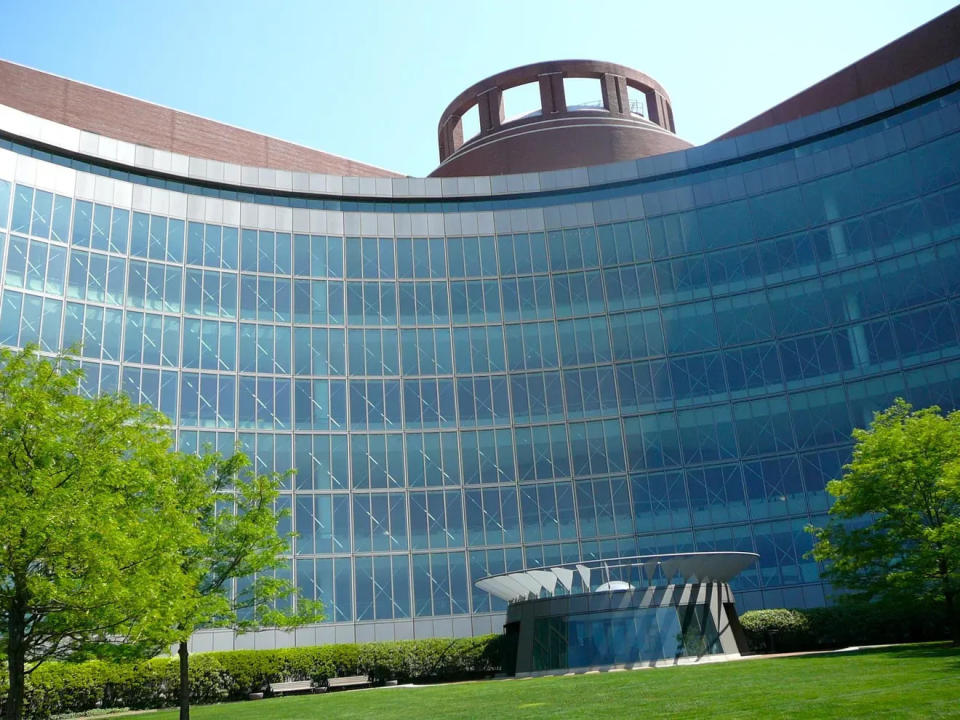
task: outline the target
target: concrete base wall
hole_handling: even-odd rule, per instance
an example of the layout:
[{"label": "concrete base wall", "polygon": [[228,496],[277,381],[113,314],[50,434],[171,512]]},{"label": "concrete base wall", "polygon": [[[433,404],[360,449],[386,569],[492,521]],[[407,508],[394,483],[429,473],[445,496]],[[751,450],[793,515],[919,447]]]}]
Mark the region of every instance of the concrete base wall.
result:
[{"label": "concrete base wall", "polygon": [[203,630],[194,634],[190,642],[190,652],[225,651],[247,649],[276,649],[290,647],[304,647],[343,643],[356,643],[436,638],[456,638],[476,636],[502,632],[505,617],[502,612],[458,617],[428,618],[383,622],[359,623],[325,623],[303,627],[291,631],[272,629],[240,634],[228,629]]}]

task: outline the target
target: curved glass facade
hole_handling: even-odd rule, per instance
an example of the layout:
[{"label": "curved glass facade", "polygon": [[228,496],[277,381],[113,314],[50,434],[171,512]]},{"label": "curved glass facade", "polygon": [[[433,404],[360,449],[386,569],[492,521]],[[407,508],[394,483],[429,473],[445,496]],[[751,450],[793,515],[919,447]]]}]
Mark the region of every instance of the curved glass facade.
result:
[{"label": "curved glass facade", "polygon": [[[261,471],[296,469],[278,504],[291,512],[283,531],[295,530],[287,570],[305,595],[325,601],[330,623],[343,623],[343,638],[396,637],[490,630],[505,606],[471,585],[480,576],[601,557],[711,550],[756,551],[762,559],[733,583],[741,607],[822,605],[825,595],[803,526],[822,522],[829,503],[823,488],[849,456],[850,432],[899,395],[918,405],[960,406],[960,109],[956,88],[824,135],[721,161],[695,169],[566,193],[548,192],[413,204],[369,201],[373,211],[319,210],[226,199],[79,168],[9,142],[0,157],[0,237],[3,241],[0,344],[48,349],[80,345],[88,392],[120,390],[167,413],[183,449],[244,447]],[[686,152],[709,157],[712,145]]]}]

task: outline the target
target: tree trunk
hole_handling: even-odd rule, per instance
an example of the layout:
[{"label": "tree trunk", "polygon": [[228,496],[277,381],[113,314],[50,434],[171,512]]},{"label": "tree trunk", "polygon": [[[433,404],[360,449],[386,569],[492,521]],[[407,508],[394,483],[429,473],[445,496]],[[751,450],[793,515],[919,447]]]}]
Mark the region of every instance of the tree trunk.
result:
[{"label": "tree trunk", "polygon": [[945,599],[947,622],[949,626],[951,642],[955,646],[960,646],[960,618],[957,617],[957,610],[955,607],[955,595],[951,592],[945,592]]},{"label": "tree trunk", "polygon": [[9,687],[5,703],[4,720],[21,720],[23,713],[23,709],[25,690],[25,625],[23,621],[23,614],[19,612],[19,608],[13,607],[9,613],[7,633],[7,656],[9,679]]},{"label": "tree trunk", "polygon": [[943,552],[942,548],[938,547],[941,553],[938,559],[938,568],[944,597],[944,601],[946,608],[946,620],[950,633],[950,638],[954,646],[960,646],[960,618],[957,617],[956,598],[955,587],[951,581],[952,580],[949,563]]},{"label": "tree trunk", "polygon": [[180,679],[180,690],[179,694],[180,704],[180,711],[179,716],[180,720],[189,720],[190,714],[190,694],[189,671],[189,655],[187,641],[181,641],[178,648]]}]

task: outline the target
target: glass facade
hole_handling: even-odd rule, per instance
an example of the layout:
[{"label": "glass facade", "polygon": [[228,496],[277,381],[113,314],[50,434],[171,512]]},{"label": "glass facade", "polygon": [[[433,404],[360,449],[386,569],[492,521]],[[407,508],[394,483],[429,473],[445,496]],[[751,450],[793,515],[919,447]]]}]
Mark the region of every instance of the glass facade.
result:
[{"label": "glass facade", "polygon": [[[166,413],[183,449],[243,447],[262,471],[295,469],[277,504],[290,513],[281,530],[294,532],[286,571],[305,596],[324,601],[330,623],[402,622],[503,612],[503,603],[472,587],[473,580],[499,572],[605,557],[710,550],[756,551],[762,559],[733,583],[740,608],[820,605],[826,595],[804,526],[823,522],[829,503],[824,488],[850,455],[850,432],[899,395],[918,405],[960,406],[960,91],[954,88],[833,131],[730,157],[687,170],[580,189],[430,201],[334,199],[194,187],[82,164],[7,141],[0,151],[0,241],[2,248],[1,344],[78,349],[86,375],[83,392],[121,391]],[[669,156],[710,157],[713,145]]]},{"label": "glass facade", "polygon": [[635,663],[703,656],[722,652],[719,636],[709,609],[704,604],[596,612],[566,617],[544,617],[534,621],[532,667],[533,672],[559,669],[627,665]]}]

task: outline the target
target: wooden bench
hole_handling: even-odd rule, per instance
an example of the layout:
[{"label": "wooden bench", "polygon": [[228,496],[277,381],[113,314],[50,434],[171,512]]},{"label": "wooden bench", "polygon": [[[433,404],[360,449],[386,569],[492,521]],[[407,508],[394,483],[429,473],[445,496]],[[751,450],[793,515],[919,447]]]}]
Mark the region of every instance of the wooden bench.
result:
[{"label": "wooden bench", "polygon": [[314,692],[316,689],[312,680],[305,680],[301,681],[292,681],[276,683],[271,683],[269,687],[271,694],[281,696],[285,693],[306,692]]},{"label": "wooden bench", "polygon": [[363,686],[370,685],[371,683],[367,675],[357,675],[353,676],[333,677],[327,679],[327,690],[340,689],[344,689]]}]

